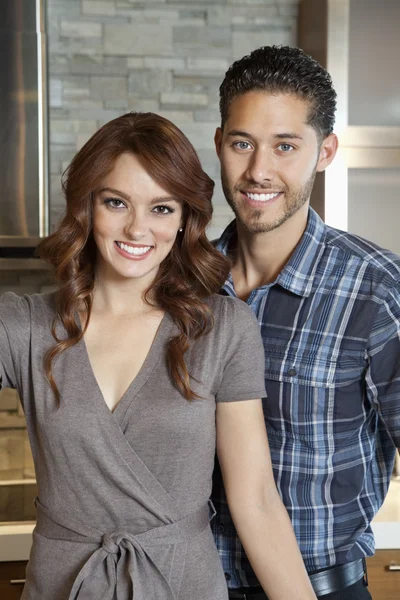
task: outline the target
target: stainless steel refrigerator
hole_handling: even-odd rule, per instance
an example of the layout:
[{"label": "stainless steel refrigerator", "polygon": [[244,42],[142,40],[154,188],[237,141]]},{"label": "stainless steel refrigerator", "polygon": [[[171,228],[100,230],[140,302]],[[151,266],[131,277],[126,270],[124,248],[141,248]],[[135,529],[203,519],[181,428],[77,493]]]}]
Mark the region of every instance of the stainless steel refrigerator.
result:
[{"label": "stainless steel refrigerator", "polygon": [[35,247],[39,238],[48,234],[48,173],[46,53],[45,11],[44,0],[0,0],[0,255],[12,256],[21,248]]}]

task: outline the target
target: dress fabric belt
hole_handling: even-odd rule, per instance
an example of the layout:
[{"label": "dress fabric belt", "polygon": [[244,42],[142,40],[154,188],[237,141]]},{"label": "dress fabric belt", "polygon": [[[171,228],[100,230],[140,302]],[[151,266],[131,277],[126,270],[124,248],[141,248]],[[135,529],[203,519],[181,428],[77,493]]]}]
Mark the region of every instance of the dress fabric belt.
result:
[{"label": "dress fabric belt", "polygon": [[[72,587],[68,600],[125,600],[129,599],[140,600],[177,600],[182,579],[188,543],[205,530],[209,525],[209,504],[181,520],[156,527],[143,533],[137,534],[125,531],[118,531],[111,533],[103,533],[68,517],[55,516],[36,499],[37,517],[36,530],[42,535],[48,538],[73,542],[99,545],[80,570]],[[160,568],[160,552],[162,545],[166,552],[171,551],[171,560],[167,572],[165,562]]]}]

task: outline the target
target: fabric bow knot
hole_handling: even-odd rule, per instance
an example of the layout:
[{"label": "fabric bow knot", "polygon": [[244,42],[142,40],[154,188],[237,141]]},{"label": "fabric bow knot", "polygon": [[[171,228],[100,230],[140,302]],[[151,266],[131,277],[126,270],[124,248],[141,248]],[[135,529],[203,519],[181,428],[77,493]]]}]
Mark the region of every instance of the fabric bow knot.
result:
[{"label": "fabric bow knot", "polygon": [[109,554],[118,554],[120,550],[118,540],[114,541],[114,539],[113,535],[108,534],[104,534],[102,538],[102,549]]}]

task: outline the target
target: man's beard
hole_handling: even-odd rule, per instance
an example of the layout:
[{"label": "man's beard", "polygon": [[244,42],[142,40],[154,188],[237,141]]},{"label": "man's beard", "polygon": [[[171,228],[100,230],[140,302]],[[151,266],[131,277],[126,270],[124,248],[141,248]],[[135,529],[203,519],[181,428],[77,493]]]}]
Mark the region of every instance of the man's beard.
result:
[{"label": "man's beard", "polygon": [[[221,181],[223,190],[227,201],[234,213],[237,219],[248,233],[254,234],[269,232],[279,227],[297,212],[309,200],[314,183],[316,172],[315,168],[304,186],[299,189],[291,191],[285,185],[281,191],[284,193],[285,203],[282,209],[282,213],[273,221],[262,221],[265,210],[255,209],[249,210],[245,221],[241,213],[241,209],[242,201],[238,202],[234,199],[242,192],[239,191],[245,187],[249,189],[249,185],[238,184],[231,190],[228,185],[223,172],[221,170]],[[268,194],[268,189],[258,185],[256,190],[264,190]]]}]

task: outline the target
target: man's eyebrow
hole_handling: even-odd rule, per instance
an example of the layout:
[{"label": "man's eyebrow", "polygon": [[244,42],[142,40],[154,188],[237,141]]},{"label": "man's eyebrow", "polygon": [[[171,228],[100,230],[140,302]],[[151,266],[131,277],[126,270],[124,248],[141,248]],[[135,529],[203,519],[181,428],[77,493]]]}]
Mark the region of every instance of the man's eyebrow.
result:
[{"label": "man's eyebrow", "polygon": [[228,132],[228,136],[233,137],[241,137],[252,138],[252,136],[250,133],[240,130],[232,130]]},{"label": "man's eyebrow", "polygon": [[301,140],[303,139],[299,134],[292,132],[285,132],[283,133],[276,134],[273,136],[277,139],[297,139]]},{"label": "man's eyebrow", "polygon": [[[278,133],[273,136],[276,139],[297,139],[302,140],[303,138],[298,134],[294,132],[284,132],[282,133]],[[239,130],[232,130],[228,132],[228,136],[231,137],[242,137],[246,138],[253,139],[253,136],[249,133],[245,131]]]}]

